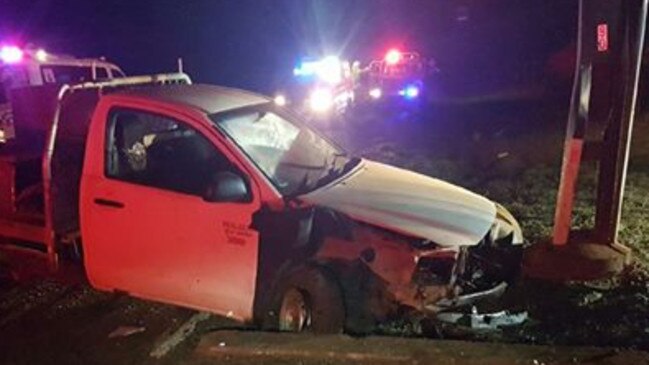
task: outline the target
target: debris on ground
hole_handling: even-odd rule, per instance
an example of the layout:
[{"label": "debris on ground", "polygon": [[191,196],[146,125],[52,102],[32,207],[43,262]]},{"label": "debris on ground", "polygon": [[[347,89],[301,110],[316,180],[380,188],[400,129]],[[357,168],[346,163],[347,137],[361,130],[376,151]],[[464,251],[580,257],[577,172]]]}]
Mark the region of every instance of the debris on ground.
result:
[{"label": "debris on ground", "polygon": [[154,358],[159,359],[163,357],[170,352],[187,338],[193,334],[196,329],[198,324],[207,320],[210,318],[211,314],[206,312],[199,312],[190,317],[187,321],[173,332],[171,333],[165,333],[158,341],[149,355]]},{"label": "debris on ground", "polygon": [[126,337],[139,333],[143,332],[147,329],[146,328],[142,326],[119,326],[108,335],[108,338]]},{"label": "debris on ground", "polygon": [[505,310],[491,313],[479,313],[476,307],[474,305],[470,313],[446,312],[439,313],[436,317],[437,320],[447,323],[453,324],[464,325],[473,329],[480,330],[499,330],[503,327],[509,327],[523,324],[528,318],[527,312],[511,313]]},{"label": "debris on ground", "polygon": [[599,292],[595,291],[588,293],[581,297],[577,304],[579,306],[587,306],[599,301],[603,298],[603,294]]},{"label": "debris on ground", "polygon": [[502,159],[507,157],[511,154],[508,152],[501,152],[497,154],[497,158],[500,159]]},{"label": "debris on ground", "polygon": [[480,329],[497,330],[503,327],[513,326],[522,324],[527,320],[528,316],[527,312],[514,313],[510,313],[506,311],[502,311],[494,313],[484,314],[479,314],[474,306],[471,316],[471,327],[475,329]]}]

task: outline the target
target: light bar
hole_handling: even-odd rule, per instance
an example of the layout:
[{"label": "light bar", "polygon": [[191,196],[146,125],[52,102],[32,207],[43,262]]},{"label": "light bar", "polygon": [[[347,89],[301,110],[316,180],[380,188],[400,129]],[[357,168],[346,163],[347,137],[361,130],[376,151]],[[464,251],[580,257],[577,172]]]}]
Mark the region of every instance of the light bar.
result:
[{"label": "light bar", "polygon": [[317,72],[320,62],[321,61],[303,61],[299,66],[299,67],[294,68],[293,72],[294,76],[313,76]]},{"label": "light bar", "polygon": [[339,83],[342,79],[342,66],[341,62],[339,58],[335,56],[328,56],[319,62],[319,66],[317,70],[318,77],[323,81],[333,85]]},{"label": "light bar", "polygon": [[36,53],[35,52],[35,57],[39,62],[43,62],[47,61],[48,56],[47,52],[43,49],[38,49]]},{"label": "light bar", "polygon": [[0,60],[7,64],[13,64],[21,62],[23,58],[23,51],[16,46],[6,45],[0,48]]},{"label": "light bar", "polygon": [[304,61],[297,67],[293,71],[294,76],[299,77],[317,77],[319,80],[327,83],[333,85],[340,83],[343,77],[342,73],[343,63],[337,56],[329,56],[317,61]]},{"label": "light bar", "polygon": [[396,49],[390,49],[392,50],[388,51],[385,57],[385,60],[388,64],[393,65],[399,63],[401,60],[402,56],[401,52]]}]

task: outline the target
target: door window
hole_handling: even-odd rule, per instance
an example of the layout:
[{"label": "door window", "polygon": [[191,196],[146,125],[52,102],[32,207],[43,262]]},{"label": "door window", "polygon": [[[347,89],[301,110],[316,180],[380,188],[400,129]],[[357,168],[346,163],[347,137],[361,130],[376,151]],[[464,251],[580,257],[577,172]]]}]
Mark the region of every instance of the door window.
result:
[{"label": "door window", "polygon": [[117,78],[126,77],[126,75],[120,70],[116,68],[112,68],[110,69],[111,77],[113,78]]},{"label": "door window", "polygon": [[41,72],[46,83],[74,83],[92,81],[92,67],[85,67],[61,65],[47,65],[45,66],[41,66]]},{"label": "door window", "polygon": [[227,171],[243,176],[212,143],[197,131],[178,121],[164,116],[125,109],[111,111],[109,118],[107,138],[107,151],[105,172],[108,177],[124,181],[187,194],[204,196],[216,173]]},{"label": "door window", "polygon": [[96,80],[104,80],[109,79],[108,69],[103,67],[97,67],[95,71],[96,73]]}]

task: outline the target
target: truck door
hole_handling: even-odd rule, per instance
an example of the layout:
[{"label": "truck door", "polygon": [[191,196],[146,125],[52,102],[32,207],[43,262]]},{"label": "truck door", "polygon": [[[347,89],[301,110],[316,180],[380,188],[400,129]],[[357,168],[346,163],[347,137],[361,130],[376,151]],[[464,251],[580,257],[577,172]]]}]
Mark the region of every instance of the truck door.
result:
[{"label": "truck door", "polygon": [[[93,286],[107,290],[122,290],[136,296],[208,310],[243,320],[251,319],[257,266],[258,234],[250,228],[253,213],[259,209],[259,195],[252,180],[228,158],[216,137],[191,126],[191,122],[141,110],[116,108],[110,111],[102,129],[93,125],[92,133],[105,128],[103,171],[84,168],[81,202],[81,219],[86,269]],[[210,202],[204,198],[214,176],[224,172],[244,178],[247,191],[246,197],[237,202]],[[87,154],[100,150],[89,146]]]}]

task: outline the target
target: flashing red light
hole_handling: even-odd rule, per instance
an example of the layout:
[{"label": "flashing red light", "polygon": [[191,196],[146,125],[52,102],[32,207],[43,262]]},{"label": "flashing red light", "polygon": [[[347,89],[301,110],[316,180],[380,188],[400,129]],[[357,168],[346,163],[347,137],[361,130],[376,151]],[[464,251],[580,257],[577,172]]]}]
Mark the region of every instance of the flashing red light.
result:
[{"label": "flashing red light", "polygon": [[401,60],[402,56],[401,52],[395,49],[392,49],[387,53],[385,57],[385,61],[389,64],[393,65],[398,63]]},{"label": "flashing red light", "polygon": [[9,64],[13,64],[22,61],[23,57],[23,52],[19,47],[6,45],[0,48],[0,60],[5,63]]}]

